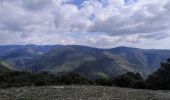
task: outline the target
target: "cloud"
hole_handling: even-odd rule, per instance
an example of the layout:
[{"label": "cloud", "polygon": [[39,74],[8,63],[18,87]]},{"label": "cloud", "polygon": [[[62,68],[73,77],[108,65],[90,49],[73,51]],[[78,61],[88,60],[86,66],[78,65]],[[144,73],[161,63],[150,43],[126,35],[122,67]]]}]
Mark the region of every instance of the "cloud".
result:
[{"label": "cloud", "polygon": [[[170,10],[170,0],[162,0],[164,1],[156,0],[80,0],[79,2],[76,0],[0,0],[0,44],[74,44],[85,45],[104,48],[122,45],[133,46],[141,46],[148,49],[152,45],[158,43],[155,41],[159,40],[159,42],[170,39],[170,16],[169,18]],[[147,41],[151,39],[153,41]],[[148,43],[150,45],[144,45]]]},{"label": "cloud", "polygon": [[[113,10],[109,17],[103,20],[99,19],[100,20],[95,21],[94,25],[91,27],[91,31],[94,32],[103,32],[108,33],[112,35],[119,35],[136,34],[140,34],[138,33],[145,34],[149,34],[154,32],[163,31],[167,31],[170,27],[170,23],[169,21],[170,17],[168,17],[167,13],[170,12],[169,10],[164,8],[165,4],[167,4],[167,2],[161,2],[157,0],[154,0],[158,2],[149,3],[151,2],[144,2],[144,0],[142,0],[135,3],[135,4],[124,6],[117,7],[115,8],[108,5],[108,9],[113,9]],[[99,13],[104,14],[103,11],[102,13],[103,8],[101,8]],[[113,5],[115,4],[111,4],[109,5]]]}]

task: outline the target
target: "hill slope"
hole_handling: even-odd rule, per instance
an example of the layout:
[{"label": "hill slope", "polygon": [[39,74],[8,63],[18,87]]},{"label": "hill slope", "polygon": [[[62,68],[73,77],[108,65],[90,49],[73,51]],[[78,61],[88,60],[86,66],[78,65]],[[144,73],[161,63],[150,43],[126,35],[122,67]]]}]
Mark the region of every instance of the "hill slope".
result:
[{"label": "hill slope", "polygon": [[169,56],[170,58],[170,51],[162,50],[149,50],[139,49],[135,48],[121,47],[110,49],[100,49],[82,46],[70,45],[72,46],[64,46],[54,49],[47,53],[32,60],[25,63],[26,66],[22,66],[22,68],[31,71],[49,71],[56,74],[56,73],[65,72],[75,72],[88,78],[92,78],[93,79],[104,75],[104,76],[109,78],[112,77],[119,76],[117,75],[123,74],[129,71],[134,72],[138,72],[143,76],[145,77],[152,72],[156,70],[160,66],[160,62],[166,60]]},{"label": "hill slope", "polygon": [[14,70],[12,66],[13,65],[11,65],[8,63],[4,61],[1,61],[0,59],[0,72],[5,72]]},{"label": "hill slope", "polygon": [[61,46],[59,45],[45,45],[41,46],[37,45],[3,45],[5,46],[0,46],[0,59],[6,60],[7,61],[15,65],[18,70],[19,70],[21,69],[17,67],[21,64],[22,64],[26,63],[24,62],[31,59],[33,59],[38,56],[42,55],[47,52],[51,50],[52,49],[59,47]]},{"label": "hill slope", "polygon": [[27,46],[21,46],[20,45],[18,49],[13,49],[9,47],[7,51],[11,51],[9,52],[4,54],[6,55],[0,56],[0,57],[14,64],[18,69],[22,70],[35,71],[33,72],[42,71],[49,71],[52,73],[56,74],[74,72],[78,73],[88,78],[94,79],[100,77],[108,77],[108,78],[117,76],[125,73],[130,71],[133,72],[138,72],[144,77],[146,77],[151,73],[156,70],[160,67],[160,62],[164,61],[168,58],[170,57],[170,50],[149,50],[134,48],[124,47],[120,47],[109,49],[102,49],[83,46],[74,45],[64,46],[43,46],[29,45]]}]

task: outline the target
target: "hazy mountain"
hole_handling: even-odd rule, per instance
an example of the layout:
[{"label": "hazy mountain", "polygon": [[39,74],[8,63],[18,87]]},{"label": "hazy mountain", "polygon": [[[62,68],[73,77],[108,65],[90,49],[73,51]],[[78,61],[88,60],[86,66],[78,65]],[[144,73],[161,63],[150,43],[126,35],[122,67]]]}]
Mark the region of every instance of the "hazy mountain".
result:
[{"label": "hazy mountain", "polygon": [[5,60],[11,63],[12,63],[18,67],[20,65],[25,63],[25,61],[27,61],[31,59],[33,59],[38,56],[42,55],[47,52],[51,50],[52,49],[59,47],[61,46],[59,45],[46,45],[42,46],[34,45],[3,45],[5,46],[0,46],[0,58]]},{"label": "hazy mountain", "polygon": [[50,50],[61,46],[63,45],[1,45],[0,48],[0,57],[8,57],[6,58],[10,57],[8,58],[19,56],[27,56],[31,55],[30,56],[38,54],[42,54],[49,51]]},{"label": "hazy mountain", "polygon": [[134,48],[124,47],[120,47],[109,49],[101,49],[83,46],[74,45],[66,46],[37,46],[33,45],[35,46],[22,47],[16,50],[19,53],[18,55],[17,53],[14,57],[10,55],[15,51],[15,50],[12,50],[12,52],[6,54],[3,58],[14,63],[21,69],[24,70],[35,71],[49,71],[55,74],[62,73],[75,72],[80,74],[88,78],[94,79],[98,77],[108,77],[108,78],[117,76],[121,74],[123,74],[129,71],[134,72],[138,72],[143,76],[145,77],[160,67],[160,62],[165,61],[169,56],[170,58],[170,50],[155,50],[151,49],[149,50]]},{"label": "hazy mountain", "polygon": [[170,57],[170,50],[165,50],[149,49],[140,49],[136,48],[122,47],[116,47],[118,48],[114,48],[110,50],[113,53],[117,54],[121,56],[125,59],[131,64],[141,66],[145,66],[151,68],[153,70],[155,70],[159,68],[160,66],[160,62],[165,61]]}]

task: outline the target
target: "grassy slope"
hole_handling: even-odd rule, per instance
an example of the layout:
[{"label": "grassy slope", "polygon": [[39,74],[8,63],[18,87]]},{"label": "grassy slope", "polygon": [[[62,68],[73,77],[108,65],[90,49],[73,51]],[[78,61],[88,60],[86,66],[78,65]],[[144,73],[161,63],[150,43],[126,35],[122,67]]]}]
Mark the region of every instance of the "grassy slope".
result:
[{"label": "grassy slope", "polygon": [[4,61],[1,61],[0,59],[0,71],[6,72],[4,71],[10,71],[15,70],[11,67],[13,66],[8,63]]},{"label": "grassy slope", "polygon": [[[58,49],[51,49],[55,47],[45,46],[36,46],[32,45],[34,46],[19,46],[19,49],[15,48],[15,46],[13,47],[2,50],[0,53],[2,53],[2,51],[8,51],[7,55],[4,57],[8,62],[13,63],[18,70],[39,71],[49,71],[55,74],[56,74],[75,71],[81,74],[82,75],[87,76],[87,78],[92,76],[96,79],[96,73],[98,77],[98,73],[106,76],[110,77],[114,77],[127,72],[139,72],[144,78],[154,71],[158,68],[160,67],[160,62],[165,61],[169,56],[170,58],[170,51],[166,50],[147,50],[139,49],[135,48],[121,47],[110,49],[100,49],[82,46],[74,46],[76,45],[68,46],[61,46],[56,48]],[[4,48],[0,47],[0,50]],[[46,52],[50,50],[52,51],[48,52]]]},{"label": "grassy slope", "polygon": [[50,86],[46,87],[30,87],[14,88],[6,89],[4,90],[0,89],[0,100],[81,100],[79,99],[84,100],[170,100],[170,91],[160,91],[142,90],[130,89],[124,88],[112,87],[94,86]]}]

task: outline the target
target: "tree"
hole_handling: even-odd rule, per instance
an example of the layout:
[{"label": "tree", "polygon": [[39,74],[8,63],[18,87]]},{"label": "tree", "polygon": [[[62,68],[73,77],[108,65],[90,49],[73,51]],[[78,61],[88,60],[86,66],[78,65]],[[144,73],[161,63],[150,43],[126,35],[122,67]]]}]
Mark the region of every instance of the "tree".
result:
[{"label": "tree", "polygon": [[93,84],[93,82],[87,79],[86,79],[78,74],[76,73],[70,73],[66,75],[59,78],[59,83],[62,84],[66,85],[75,84],[84,84],[88,85],[89,84]]},{"label": "tree", "polygon": [[161,63],[161,68],[160,68],[155,72],[149,76],[147,80],[146,79],[147,88],[152,89],[157,89],[155,90],[159,89],[166,90],[168,89],[169,91],[170,87],[170,59],[168,59],[167,62],[163,63]]},{"label": "tree", "polygon": [[125,74],[117,77],[114,79],[114,82],[116,86],[124,87],[133,88],[144,88],[145,86],[144,82],[140,74],[138,73],[129,72]]}]

